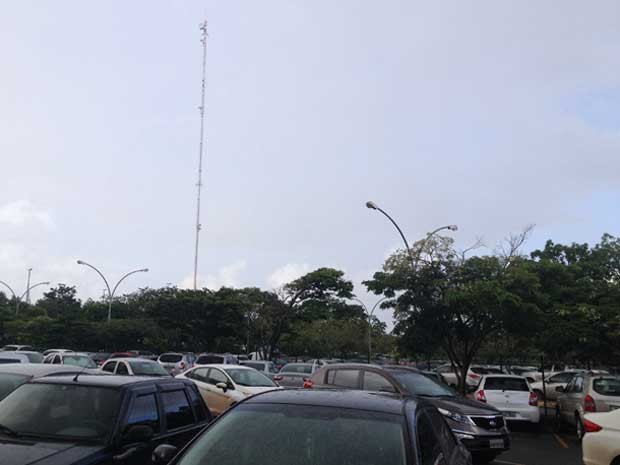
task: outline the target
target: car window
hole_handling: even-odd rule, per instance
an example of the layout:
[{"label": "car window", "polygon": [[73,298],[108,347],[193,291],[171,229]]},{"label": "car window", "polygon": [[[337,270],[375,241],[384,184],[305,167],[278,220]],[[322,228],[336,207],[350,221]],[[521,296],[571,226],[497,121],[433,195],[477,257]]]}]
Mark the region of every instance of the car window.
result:
[{"label": "car window", "polygon": [[187,391],[191,403],[194,409],[197,420],[199,422],[205,421],[207,419],[207,415],[203,406],[202,400],[196,389],[189,387]]},{"label": "car window", "polygon": [[515,378],[493,377],[490,376],[486,378],[484,386],[484,390],[494,391],[492,390],[505,391],[530,391],[526,380],[522,378]]},{"label": "car window", "polygon": [[420,456],[420,461],[421,465],[446,465],[447,463],[441,445],[440,440],[437,436],[434,430],[429,416],[424,412],[420,412],[417,417],[417,428],[418,449]]},{"label": "car window", "polygon": [[162,402],[164,407],[167,429],[171,430],[183,427],[194,423],[194,417],[188,400],[184,390],[176,390],[161,393]]},{"label": "car window", "polygon": [[112,361],[104,364],[103,368],[102,366],[102,371],[105,371],[110,373],[114,373],[117,363],[116,361]]},{"label": "car window", "polygon": [[148,394],[144,395],[140,395],[135,398],[130,410],[127,424],[128,426],[137,425],[146,425],[151,427],[156,432],[158,432],[160,428],[160,423],[158,407],[156,398],[154,394]]},{"label": "car window", "polygon": [[575,379],[572,392],[579,393],[583,392],[583,382],[584,378],[581,376],[576,376]]},{"label": "car window", "polygon": [[561,373],[553,376],[549,378],[549,383],[567,383],[576,375],[573,373]]},{"label": "car window", "polygon": [[237,385],[244,386],[267,387],[276,387],[275,383],[268,377],[260,372],[252,370],[237,368],[232,367],[224,370],[228,375]]},{"label": "car window", "polygon": [[24,354],[28,359],[30,363],[41,363],[43,359],[43,357],[40,353],[34,352],[29,352],[31,353],[26,353]]},{"label": "car window", "polygon": [[383,376],[375,372],[365,371],[363,379],[363,389],[369,391],[396,392],[395,388],[390,381],[389,381]]},{"label": "car window", "polygon": [[594,379],[593,384],[593,390],[597,393],[604,396],[620,396],[620,378],[615,377],[613,378],[602,378]]},{"label": "car window", "polygon": [[170,376],[168,372],[164,369],[162,365],[156,362],[145,360],[144,361],[140,360],[141,361],[132,361],[128,362],[134,375],[139,376]]},{"label": "car window", "polygon": [[62,357],[59,355],[55,355],[53,359],[52,364],[62,364]]},{"label": "car window", "polygon": [[25,383],[31,377],[29,376],[20,374],[16,374],[2,373],[0,376],[0,399],[2,399],[19,386]]},{"label": "car window", "polygon": [[196,359],[196,363],[199,364],[223,364],[226,362],[225,361],[224,357],[215,355],[201,355]]},{"label": "car window", "polygon": [[213,368],[211,368],[208,373],[208,377],[207,381],[209,384],[216,385],[216,384],[221,382],[226,383],[230,382],[229,381],[225,374],[220,371],[220,370]]},{"label": "car window", "polygon": [[[355,369],[337,369],[335,370],[330,370],[328,377],[328,384],[331,384],[335,386],[355,389],[359,389],[359,378],[361,370]],[[329,378],[331,375],[331,382],[329,382]]]},{"label": "car window", "polygon": [[129,375],[129,371],[125,363],[123,362],[119,362],[116,370],[116,374],[119,375]]},{"label": "car window", "polygon": [[286,364],[288,365],[284,365],[280,371],[282,373],[295,373],[308,374],[312,374],[312,365],[300,364]]},{"label": "car window", "polygon": [[[81,355],[65,355],[63,360],[66,365],[76,366],[84,368],[98,368],[94,361],[87,356]],[[60,360],[60,355],[59,358]]]},{"label": "car window", "polygon": [[208,382],[207,374],[209,369],[207,368],[197,368],[189,373],[187,376],[191,379],[192,379],[203,382]]},{"label": "car window", "polygon": [[170,353],[168,354],[162,354],[159,359],[160,362],[165,363],[176,363],[180,362],[183,358],[181,354]]}]

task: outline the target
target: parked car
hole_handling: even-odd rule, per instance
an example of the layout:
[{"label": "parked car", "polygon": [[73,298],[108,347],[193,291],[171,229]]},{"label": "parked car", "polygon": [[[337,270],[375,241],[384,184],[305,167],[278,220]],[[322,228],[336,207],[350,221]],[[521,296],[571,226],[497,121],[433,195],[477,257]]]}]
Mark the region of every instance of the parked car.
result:
[{"label": "parked car", "polygon": [[540,412],[538,406],[538,397],[532,390],[525,378],[521,376],[507,375],[484,375],[478,387],[474,393],[474,397],[477,401],[487,403],[502,412],[507,421],[522,422],[527,422],[535,424],[539,424],[540,420]]},{"label": "parked car", "polygon": [[582,443],[582,457],[585,465],[616,465],[620,460],[620,408],[613,411],[602,413],[585,413],[584,428],[585,433]]},{"label": "parked car", "polygon": [[6,345],[1,348],[0,351],[8,351],[12,352],[17,351],[34,351],[33,347],[29,345],[21,345],[9,344],[11,345]]},{"label": "parked car", "polygon": [[604,412],[620,409],[620,377],[605,375],[600,376],[585,373],[578,373],[565,388],[559,387],[555,389],[560,393],[557,400],[555,415],[555,426],[559,431],[566,425],[570,425],[579,439],[585,434],[584,423],[584,417],[585,413]]},{"label": "parked car", "polygon": [[271,379],[251,368],[238,365],[216,365],[197,366],[176,377],[185,378],[194,382],[197,386],[200,393],[214,415],[219,415],[232,406],[247,397],[259,393],[280,388]]},{"label": "parked car", "polygon": [[82,368],[68,365],[23,364],[5,364],[0,366],[0,400],[7,396],[11,392],[18,387],[31,379],[48,376],[63,375],[73,375],[85,372],[92,374],[97,372],[89,370],[84,371]]},{"label": "parked car", "polygon": [[[436,372],[442,376],[448,385],[454,388],[458,387],[458,380],[457,375],[451,364],[445,364],[436,368]],[[478,385],[482,377],[486,372],[483,367],[473,365],[469,368],[466,380],[466,384],[472,388]]]},{"label": "parked car", "polygon": [[335,364],[319,369],[303,387],[317,389],[350,389],[394,393],[404,396],[412,397],[419,396],[437,408],[444,416],[453,432],[474,456],[474,461],[479,463],[492,461],[502,452],[510,448],[510,438],[502,413],[493,407],[461,397],[444,383],[439,383],[430,378],[424,373],[414,368],[402,366],[380,366],[364,364]]},{"label": "parked car", "polygon": [[49,355],[53,353],[57,353],[74,352],[74,350],[68,349],[48,349],[41,353],[45,356]]},{"label": "parked car", "polygon": [[95,363],[99,366],[101,366],[104,362],[110,358],[111,354],[106,352],[89,352],[88,354]]},{"label": "parked car", "polygon": [[253,368],[272,379],[278,372],[276,368],[274,363],[270,361],[257,361],[249,360],[240,362],[240,365],[249,367]]},{"label": "parked car", "polygon": [[23,363],[27,364],[31,362],[28,356],[22,353],[4,351],[0,353],[0,364],[6,364]]},{"label": "parked car", "polygon": [[33,379],[17,388],[0,402],[0,437],[6,438],[0,442],[0,457],[10,458],[11,464],[20,465],[39,463],[49,465],[106,465],[112,463],[128,465],[141,465],[149,463],[154,448],[163,443],[181,448],[210,421],[211,415],[193,384],[184,380],[113,376],[80,375],[76,376],[59,376]]},{"label": "parked car", "polygon": [[277,382],[280,385],[286,387],[303,387],[304,382],[308,380],[319,367],[315,364],[309,363],[288,363],[282,367],[278,373],[274,375],[273,380]]},{"label": "parked car", "polygon": [[559,394],[556,390],[557,386],[566,387],[571,380],[578,372],[573,371],[567,371],[558,373],[551,375],[545,379],[545,384],[543,390],[543,381],[538,381],[530,384],[531,388],[537,395],[539,401],[546,399],[549,400],[556,400]]},{"label": "parked car", "polygon": [[100,372],[128,376],[145,376],[170,377],[170,374],[162,365],[155,361],[139,358],[120,358],[107,360],[101,367]]},{"label": "parked car", "polygon": [[158,357],[157,355],[150,351],[146,350],[141,350],[137,349],[139,350],[131,350],[127,351],[131,354],[132,357],[136,358],[140,358],[152,360],[156,361]]},{"label": "parked car", "polygon": [[232,354],[228,353],[219,354],[215,353],[203,353],[196,358],[195,365],[223,364],[227,364],[238,365],[239,363],[238,357]]},{"label": "parked car", "polygon": [[95,369],[97,368],[97,364],[85,353],[66,352],[55,352],[57,353],[52,353],[45,357],[42,363],[47,364],[64,364],[76,366],[84,368]]},{"label": "parked car", "polygon": [[422,400],[355,391],[283,390],[256,395],[240,403],[214,422],[177,457],[170,461],[177,451],[174,447],[160,446],[153,452],[156,464],[189,465],[210,463],[216,458],[215,462],[239,465],[288,465],[292,463],[327,464],[410,465],[416,464],[467,465],[472,463],[470,455],[454,436],[441,415],[434,407]]},{"label": "parked car", "polygon": [[443,376],[436,372],[431,371],[427,371],[421,370],[420,372],[427,377],[439,383],[445,384],[448,385],[443,377]]},{"label": "parked car", "polygon": [[168,352],[160,355],[157,360],[171,375],[175,376],[194,366],[196,358],[194,353],[184,353]]}]

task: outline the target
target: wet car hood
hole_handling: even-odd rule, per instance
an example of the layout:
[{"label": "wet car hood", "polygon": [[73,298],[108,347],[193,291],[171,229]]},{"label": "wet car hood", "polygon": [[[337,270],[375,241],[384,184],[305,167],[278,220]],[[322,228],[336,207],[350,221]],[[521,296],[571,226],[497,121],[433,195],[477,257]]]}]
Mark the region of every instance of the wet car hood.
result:
[{"label": "wet car hood", "polygon": [[45,442],[35,439],[15,439],[2,437],[0,440],[0,462],[4,465],[28,465],[32,464],[43,465],[68,465],[82,460],[91,455],[103,452],[103,446],[99,445],[87,446],[66,442]]},{"label": "wet car hood", "polygon": [[501,412],[493,407],[480,402],[460,397],[455,397],[443,396],[441,397],[424,397],[424,399],[438,408],[441,408],[449,411],[466,415],[501,415]]}]

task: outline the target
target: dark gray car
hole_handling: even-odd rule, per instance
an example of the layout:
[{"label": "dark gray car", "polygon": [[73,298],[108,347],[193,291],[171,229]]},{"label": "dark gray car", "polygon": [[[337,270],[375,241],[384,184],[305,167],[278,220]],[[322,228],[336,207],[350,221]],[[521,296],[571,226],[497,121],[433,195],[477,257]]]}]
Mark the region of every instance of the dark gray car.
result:
[{"label": "dark gray car", "polygon": [[350,389],[395,393],[405,396],[423,397],[442,413],[451,429],[472,454],[475,463],[490,462],[502,452],[510,448],[510,438],[502,413],[490,406],[458,396],[456,392],[444,384],[432,380],[416,369],[398,366],[382,366],[359,364],[336,364],[321,368],[305,384],[305,388]]}]

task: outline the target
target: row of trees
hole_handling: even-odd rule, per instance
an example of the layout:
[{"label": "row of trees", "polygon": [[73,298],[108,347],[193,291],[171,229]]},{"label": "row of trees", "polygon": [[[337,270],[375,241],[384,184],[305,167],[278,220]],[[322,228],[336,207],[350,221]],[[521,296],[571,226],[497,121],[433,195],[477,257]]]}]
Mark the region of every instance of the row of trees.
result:
[{"label": "row of trees", "polygon": [[474,358],[486,355],[487,360],[513,362],[531,362],[544,353],[549,360],[565,363],[620,365],[620,240],[606,234],[593,248],[586,244],[561,245],[548,241],[543,250],[536,250],[528,256],[522,254],[521,249],[531,231],[529,227],[523,233],[509,237],[503,245],[491,253],[468,257],[468,253],[481,245],[460,252],[455,250],[451,239],[439,237],[416,243],[413,252],[423,257],[417,269],[412,271],[408,257],[402,250],[387,259],[382,270],[365,283],[371,291],[390,297],[383,306],[393,308],[397,323],[394,331],[400,352],[404,355],[429,358],[439,352],[447,355],[458,373],[462,389],[467,371]]},{"label": "row of trees", "polygon": [[[351,303],[353,284],[344,278],[343,272],[329,268],[321,268],[305,275],[276,291],[266,291],[256,288],[233,289],[224,287],[216,291],[205,289],[197,291],[168,287],[160,289],[146,289],[115,299],[112,310],[113,320],[107,323],[107,304],[105,300],[80,302],[75,288],[61,284],[48,292],[33,305],[21,304],[19,314],[15,315],[15,302],[0,293],[0,336],[4,343],[26,343],[40,347],[66,347],[92,351],[103,350],[149,349],[155,351],[176,350],[199,351],[261,351],[265,357],[273,357],[277,351],[293,355],[331,357],[350,357],[367,351],[366,338],[368,323],[362,307]],[[385,325],[375,319],[370,323],[377,350],[389,353],[393,347],[393,339],[385,333]]]}]

